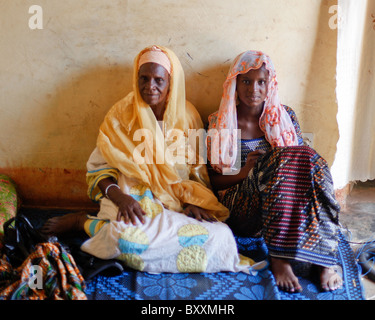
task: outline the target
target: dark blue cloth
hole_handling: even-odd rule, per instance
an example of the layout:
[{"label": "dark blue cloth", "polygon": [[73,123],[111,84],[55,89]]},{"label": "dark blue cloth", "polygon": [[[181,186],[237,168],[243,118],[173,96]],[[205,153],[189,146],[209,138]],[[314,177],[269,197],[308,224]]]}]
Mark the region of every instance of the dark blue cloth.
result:
[{"label": "dark blue cloth", "polygon": [[[307,263],[294,263],[293,268],[304,290],[300,293],[287,293],[278,290],[273,276],[269,268],[262,271],[255,275],[249,275],[242,273],[223,272],[210,274],[205,273],[195,274],[151,274],[129,270],[118,276],[114,277],[97,276],[87,284],[86,293],[89,299],[98,300],[220,300],[364,300],[358,267],[354,258],[354,254],[348,243],[341,234],[339,248],[339,264],[342,268],[344,284],[342,288],[332,292],[324,292],[319,289],[319,277]],[[246,238],[236,237],[237,244],[240,252],[259,260],[267,256],[267,249],[262,238]]]},{"label": "dark blue cloth", "polygon": [[[342,288],[332,292],[322,292],[319,288],[319,276],[313,270],[309,264],[298,262],[292,264],[295,273],[303,289],[302,293],[288,293],[278,290],[272,272],[268,268],[255,275],[249,275],[242,273],[223,272],[210,274],[206,273],[188,274],[151,274],[127,269],[120,275],[111,277],[102,275],[98,275],[86,283],[86,294],[89,300],[364,300],[364,294],[360,276],[360,269],[356,261],[354,253],[344,235],[340,232],[340,240],[338,248],[338,264],[342,267],[344,284]],[[256,261],[267,259],[268,253],[267,248],[262,238],[235,237],[239,252],[244,255],[252,258]],[[27,216],[36,228],[41,227],[46,219],[53,216],[69,213],[63,210],[51,210],[23,209],[23,213]],[[78,246],[86,238],[69,236],[69,239],[61,239],[71,246]]]}]

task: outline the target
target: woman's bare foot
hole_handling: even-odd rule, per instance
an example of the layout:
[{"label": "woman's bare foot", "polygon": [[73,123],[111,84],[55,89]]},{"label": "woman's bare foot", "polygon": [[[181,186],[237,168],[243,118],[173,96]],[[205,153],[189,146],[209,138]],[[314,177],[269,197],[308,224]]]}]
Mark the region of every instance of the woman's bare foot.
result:
[{"label": "woman's bare foot", "polygon": [[294,292],[301,292],[302,288],[299,283],[298,278],[295,276],[291,266],[289,260],[285,259],[282,259],[271,257],[271,269],[274,276],[276,280],[277,285],[281,290],[293,293]]},{"label": "woman's bare foot", "polygon": [[49,235],[47,236],[58,235],[72,231],[79,231],[83,230],[84,223],[87,219],[87,212],[79,212],[77,213],[72,213],[61,216],[55,217],[48,219],[40,230],[42,234]]},{"label": "woman's bare foot", "polygon": [[325,291],[333,291],[338,289],[342,287],[342,283],[343,283],[341,276],[338,274],[334,268],[330,268],[319,266],[318,267],[318,268],[320,272],[320,278],[321,288]]}]

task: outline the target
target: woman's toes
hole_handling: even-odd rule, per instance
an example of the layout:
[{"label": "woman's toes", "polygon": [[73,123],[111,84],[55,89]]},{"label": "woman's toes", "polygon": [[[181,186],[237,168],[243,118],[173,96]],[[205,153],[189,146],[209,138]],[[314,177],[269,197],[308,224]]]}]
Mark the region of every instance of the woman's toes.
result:
[{"label": "woman's toes", "polygon": [[341,277],[334,268],[331,268],[321,267],[321,288],[325,291],[333,291],[338,289],[342,287],[343,282]]}]

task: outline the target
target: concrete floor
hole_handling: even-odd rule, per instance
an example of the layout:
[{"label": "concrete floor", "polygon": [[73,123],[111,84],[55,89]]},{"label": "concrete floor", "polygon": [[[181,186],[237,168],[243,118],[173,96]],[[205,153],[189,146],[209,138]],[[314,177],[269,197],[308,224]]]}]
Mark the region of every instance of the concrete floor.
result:
[{"label": "concrete floor", "polygon": [[[341,223],[343,227],[348,229],[348,238],[354,251],[362,246],[364,242],[371,241],[375,241],[375,180],[372,181],[362,182],[355,184],[347,199],[345,208],[342,208],[340,218]],[[365,291],[365,296],[367,300],[375,300],[375,283],[366,277],[362,277],[362,280]]]}]

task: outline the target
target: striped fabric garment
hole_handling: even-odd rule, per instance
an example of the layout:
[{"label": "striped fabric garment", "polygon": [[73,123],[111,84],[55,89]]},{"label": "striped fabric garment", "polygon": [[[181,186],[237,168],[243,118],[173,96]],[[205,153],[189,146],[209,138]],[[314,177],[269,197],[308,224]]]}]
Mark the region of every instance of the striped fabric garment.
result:
[{"label": "striped fabric garment", "polygon": [[271,256],[299,260],[325,266],[330,266],[336,264],[336,257],[338,241],[338,214],[340,209],[338,203],[335,199],[331,175],[326,161],[312,149],[306,146],[287,147],[275,148],[259,159],[256,166],[242,183],[231,188],[220,194],[221,202],[230,209],[231,215],[227,222],[235,234],[247,236],[263,236]]}]

